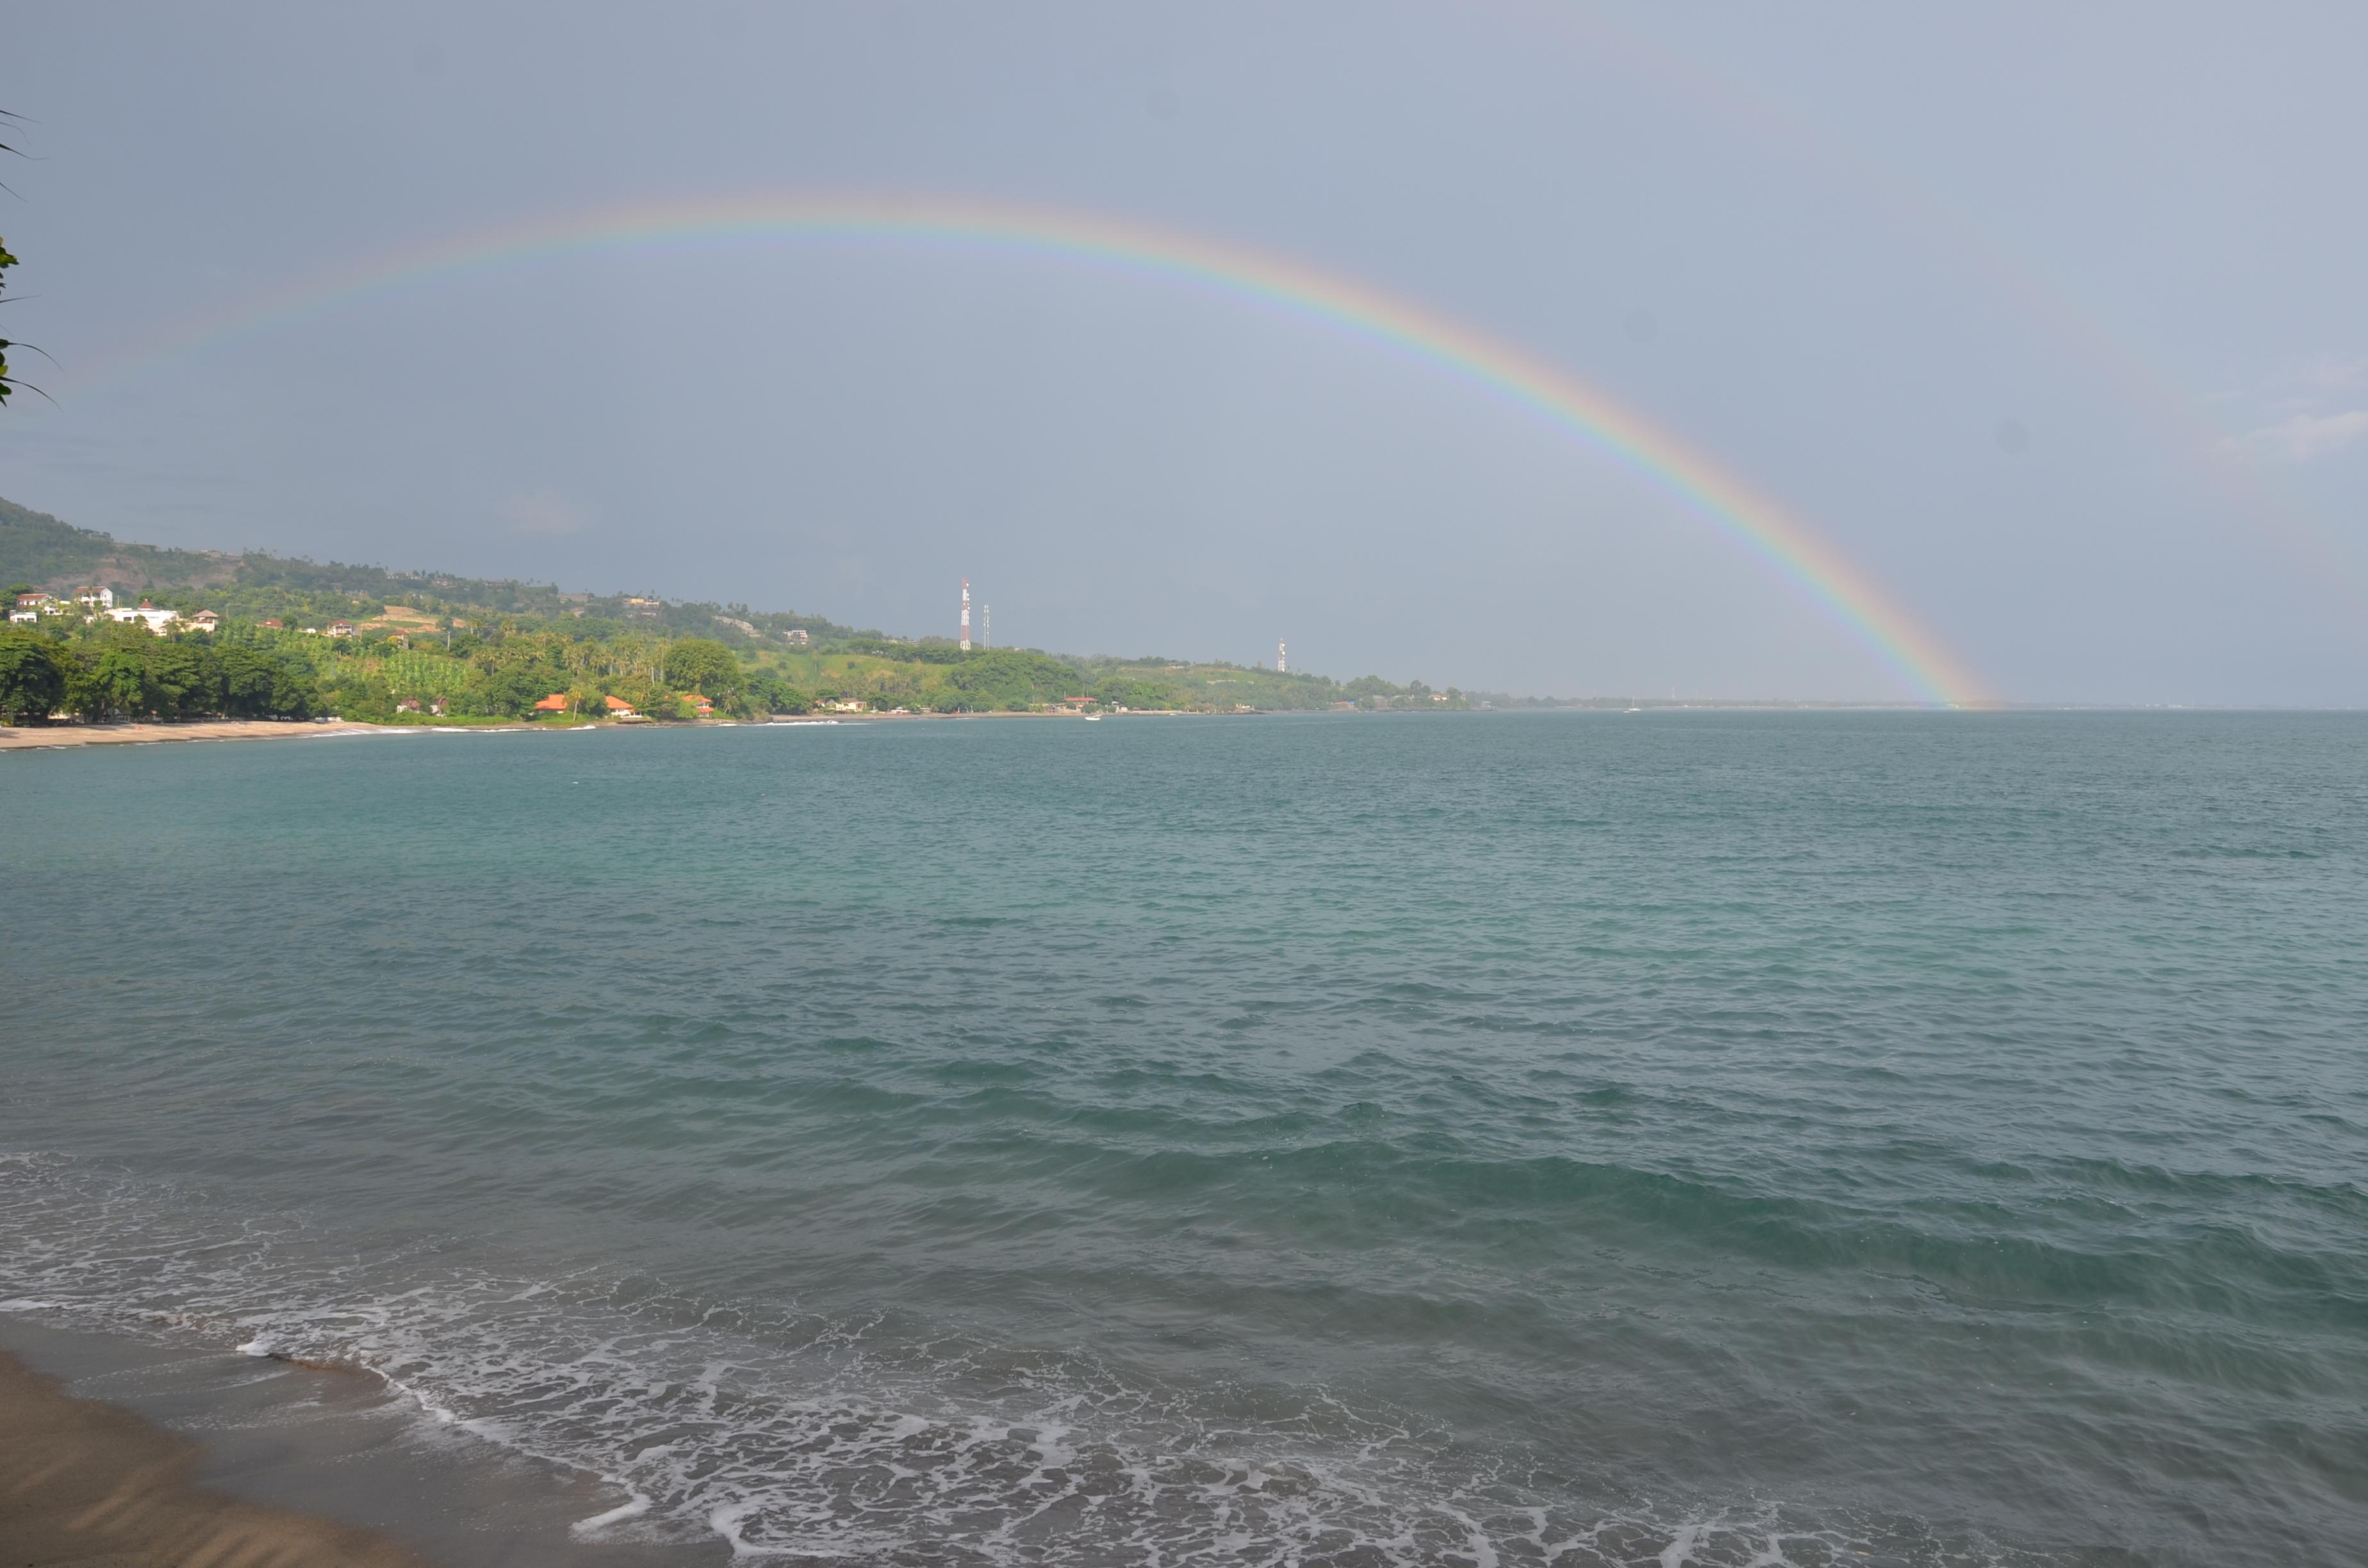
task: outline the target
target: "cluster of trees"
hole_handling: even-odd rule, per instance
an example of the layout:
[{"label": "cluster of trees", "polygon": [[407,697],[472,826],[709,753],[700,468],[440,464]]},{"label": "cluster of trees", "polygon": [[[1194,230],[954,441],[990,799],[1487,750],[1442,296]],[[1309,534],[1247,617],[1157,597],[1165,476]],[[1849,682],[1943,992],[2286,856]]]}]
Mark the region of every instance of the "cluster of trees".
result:
[{"label": "cluster of trees", "polygon": [[336,710],[343,717],[368,720],[391,718],[407,699],[459,716],[516,718],[529,715],[552,693],[565,696],[575,716],[603,716],[613,696],[648,718],[686,717],[690,696],[706,697],[719,712],[748,715],[804,710],[812,699],[767,670],[749,667],[734,651],[715,640],[636,633],[605,638],[554,630],[502,628],[456,632],[432,658],[391,656],[381,637],[339,643],[307,639]]},{"label": "cluster of trees", "polygon": [[1019,650],[997,649],[974,652],[950,669],[931,706],[940,711],[1019,710],[1087,692],[1081,672],[1064,661],[1039,653]]},{"label": "cluster of trees", "polygon": [[322,710],[322,691],[305,664],[273,651],[194,639],[161,641],[141,627],[111,625],[89,637],[67,639],[17,627],[0,632],[0,715],[11,725],[43,723],[59,712],[89,719],[310,718]]},{"label": "cluster of trees", "polygon": [[569,638],[551,632],[469,632],[450,650],[406,659],[384,639],[338,641],[231,623],[218,635],[192,632],[160,638],[141,625],[63,618],[55,622],[0,630],[0,717],[11,724],[41,723],[59,713],[85,719],[309,718],[326,713],[361,720],[391,720],[407,699],[461,716],[515,718],[529,715],[552,692],[566,694],[577,715],[602,715],[612,694],[654,719],[690,717],[689,696],[706,696],[717,711],[751,716],[810,709],[814,698],[770,670],[752,667],[715,640],[643,638],[626,642]]},{"label": "cluster of trees", "polygon": [[1428,710],[1439,707],[1464,708],[1472,705],[1465,693],[1452,687],[1439,693],[1419,679],[1399,687],[1375,676],[1368,676],[1340,685],[1340,699],[1352,701],[1360,708],[1370,710]]},{"label": "cluster of trees", "polygon": [[1270,669],[1262,665],[1196,664],[1151,658],[1122,660],[1098,658],[1080,662],[1092,678],[1091,694],[1104,704],[1137,709],[1191,710],[1247,708],[1262,711],[1318,710],[1345,704],[1360,708],[1425,710],[1472,706],[1466,695],[1452,687],[1438,693],[1419,680],[1399,686],[1371,675],[1343,683],[1323,675]]},{"label": "cluster of trees", "polygon": [[1190,706],[1190,698],[1172,682],[1130,676],[1112,676],[1095,684],[1089,692],[1096,701],[1104,705],[1139,710],[1166,710]]},{"label": "cluster of trees", "polygon": [[[824,658],[810,693],[776,676],[778,689],[793,697],[801,708],[811,701],[862,700],[876,707],[950,713],[1030,710],[1080,696],[1106,701],[1088,671],[1077,663],[1029,649],[960,650],[954,643],[936,640],[908,644],[872,639],[845,639],[827,644],[828,654],[856,653],[867,656],[860,665],[846,660],[835,673]],[[776,699],[775,711],[790,711]]]},{"label": "cluster of trees", "polygon": [[575,718],[606,716],[612,697],[650,719],[693,718],[696,694],[718,714],[757,718],[850,699],[881,708],[948,712],[1029,710],[1082,697],[1108,709],[1158,710],[1309,709],[1350,702],[1363,708],[1430,710],[1471,705],[1464,694],[1367,677],[1349,682],[1251,667],[1067,659],[1021,648],[961,652],[951,645],[883,643],[898,659],[833,639],[812,653],[735,648],[716,638],[666,636],[661,628],[565,618],[542,622],[521,618],[404,631],[383,624],[336,639],[232,620],[212,634],[191,631],[159,639],[142,626],[64,615],[0,633],[0,710],[10,723],[39,722],[56,712],[91,718],[309,717],[323,714],[386,722],[415,707],[455,718],[526,719],[556,692]]}]

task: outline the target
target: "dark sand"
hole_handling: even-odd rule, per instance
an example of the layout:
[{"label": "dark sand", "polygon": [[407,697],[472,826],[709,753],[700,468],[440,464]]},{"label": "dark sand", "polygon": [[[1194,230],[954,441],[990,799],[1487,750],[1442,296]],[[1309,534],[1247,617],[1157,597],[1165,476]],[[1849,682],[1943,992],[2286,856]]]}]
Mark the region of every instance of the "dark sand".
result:
[{"label": "dark sand", "polygon": [[[443,1568],[715,1568],[732,1556],[720,1538],[664,1545],[615,1530],[589,1540],[570,1527],[617,1507],[627,1495],[598,1478],[552,1468],[428,1417],[376,1376],[352,1368],[307,1366],[190,1344],[139,1340],[54,1325],[6,1311],[0,1327],[0,1565],[211,1568],[433,1562]],[[176,1553],[169,1531],[146,1540],[56,1533],[80,1511],[85,1513],[122,1492],[155,1530],[180,1520],[196,1532]]]},{"label": "dark sand", "polygon": [[58,1382],[31,1371],[14,1357],[0,1351],[0,1563],[85,1568],[167,1568],[203,1562],[211,1568],[263,1568],[267,1565],[320,1564],[326,1568],[424,1568],[425,1560],[373,1532],[204,1490],[193,1483],[203,1456],[199,1445],[116,1407],[67,1396]]}]

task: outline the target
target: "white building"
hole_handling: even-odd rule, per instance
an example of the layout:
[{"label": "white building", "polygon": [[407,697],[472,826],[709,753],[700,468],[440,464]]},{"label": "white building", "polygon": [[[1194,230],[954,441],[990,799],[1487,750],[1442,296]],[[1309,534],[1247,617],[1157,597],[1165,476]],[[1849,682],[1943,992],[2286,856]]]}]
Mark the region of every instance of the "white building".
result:
[{"label": "white building", "polygon": [[128,623],[136,621],[143,623],[157,636],[165,636],[171,624],[179,619],[177,611],[144,605],[136,608],[107,609],[108,618],[119,622]]},{"label": "white building", "polygon": [[111,588],[101,586],[87,586],[77,590],[75,597],[77,602],[86,607],[102,609],[112,609],[116,600]]}]

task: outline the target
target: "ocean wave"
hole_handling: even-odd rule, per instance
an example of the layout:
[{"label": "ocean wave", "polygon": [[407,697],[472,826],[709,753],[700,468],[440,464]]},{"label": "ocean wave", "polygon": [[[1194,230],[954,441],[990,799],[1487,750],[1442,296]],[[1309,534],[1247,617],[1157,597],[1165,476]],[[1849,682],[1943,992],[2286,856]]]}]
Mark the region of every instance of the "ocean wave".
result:
[{"label": "ocean wave", "polygon": [[52,1157],[17,1154],[0,1165],[0,1308],[74,1325],[377,1374],[431,1421],[607,1482],[618,1500],[577,1523],[584,1539],[726,1540],[736,1553],[797,1562],[1011,1565],[1053,1563],[1554,1564],[1573,1568],[1646,1562],[1714,1568],[1811,1568],[1883,1554],[1919,1563],[2042,1562],[1975,1537],[1945,1541],[1914,1519],[1874,1519],[1747,1499],[1686,1507],[1641,1496],[1582,1498],[1389,1410],[1355,1409],[1326,1389],[1162,1388],[1077,1355],[1002,1349],[952,1335],[892,1348],[882,1319],[851,1322],[701,1301],[654,1278],[587,1269],[541,1278],[446,1267],[432,1240],[391,1257],[339,1247],[294,1221],[211,1214],[201,1194],[132,1181]]}]

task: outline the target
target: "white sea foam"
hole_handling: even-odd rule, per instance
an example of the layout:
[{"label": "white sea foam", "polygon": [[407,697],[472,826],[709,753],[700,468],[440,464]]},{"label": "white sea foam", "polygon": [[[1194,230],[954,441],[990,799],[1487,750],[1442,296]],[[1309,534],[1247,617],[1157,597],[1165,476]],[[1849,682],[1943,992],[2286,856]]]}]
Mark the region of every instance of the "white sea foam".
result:
[{"label": "white sea foam", "polygon": [[571,1527],[571,1532],[582,1536],[596,1536],[609,1527],[641,1517],[648,1514],[652,1506],[652,1499],[637,1492],[626,1503],[616,1507],[575,1522]]}]

